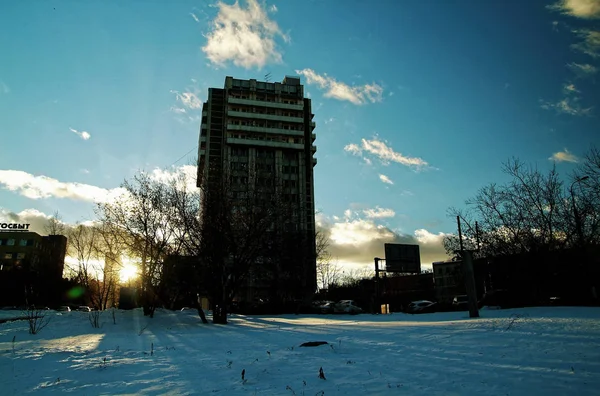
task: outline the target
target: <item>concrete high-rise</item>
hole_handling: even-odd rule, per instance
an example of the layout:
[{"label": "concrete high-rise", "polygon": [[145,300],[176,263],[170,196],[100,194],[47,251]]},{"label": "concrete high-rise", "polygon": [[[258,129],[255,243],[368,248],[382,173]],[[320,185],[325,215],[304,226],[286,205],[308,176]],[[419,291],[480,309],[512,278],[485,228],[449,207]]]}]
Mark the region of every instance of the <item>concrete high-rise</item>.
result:
[{"label": "concrete high-rise", "polygon": [[[306,295],[316,290],[315,225],[314,191],[313,168],[318,161],[314,157],[317,148],[313,145],[316,138],[310,99],[304,97],[304,89],[298,77],[287,76],[280,82],[235,79],[229,76],[225,80],[224,88],[209,88],[208,101],[203,104],[199,148],[197,185],[210,191],[211,186],[221,182],[227,177],[230,183],[233,194],[242,194],[253,186],[273,186],[273,191],[283,195],[286,202],[293,202],[295,206],[294,213],[288,220],[285,228],[304,235],[308,243],[303,244],[304,251],[301,272],[301,283]],[[245,290],[257,289],[257,285],[250,280]],[[246,298],[256,298],[258,293],[248,292]],[[280,263],[284,268],[289,263]],[[290,264],[298,268],[298,263]]]}]

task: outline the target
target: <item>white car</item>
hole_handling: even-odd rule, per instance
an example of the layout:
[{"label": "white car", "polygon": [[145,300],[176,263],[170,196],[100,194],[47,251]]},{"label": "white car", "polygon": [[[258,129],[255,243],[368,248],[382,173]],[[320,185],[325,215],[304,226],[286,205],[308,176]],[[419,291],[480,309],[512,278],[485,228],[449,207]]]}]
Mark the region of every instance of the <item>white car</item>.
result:
[{"label": "white car", "polygon": [[334,313],[358,314],[363,312],[362,308],[358,307],[355,303],[354,300],[341,300],[334,305]]},{"label": "white car", "polygon": [[409,304],[406,310],[410,313],[417,313],[427,311],[432,311],[432,307],[437,303],[432,302],[428,300],[417,300],[419,301],[414,301]]}]

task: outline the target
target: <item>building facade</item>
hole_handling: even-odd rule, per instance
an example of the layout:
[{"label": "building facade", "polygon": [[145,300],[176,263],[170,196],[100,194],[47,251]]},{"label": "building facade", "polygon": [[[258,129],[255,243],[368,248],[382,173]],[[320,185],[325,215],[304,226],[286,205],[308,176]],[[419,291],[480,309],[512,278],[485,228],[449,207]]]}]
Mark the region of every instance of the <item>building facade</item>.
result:
[{"label": "building facade", "polygon": [[[285,202],[293,203],[295,209],[286,220],[285,229],[304,235],[307,241],[301,267],[303,288],[312,293],[316,290],[315,223],[313,167],[318,163],[314,155],[316,151],[313,116],[310,99],[304,97],[304,90],[299,78],[286,76],[282,82],[263,82],[252,79],[242,80],[227,76],[223,89],[210,87],[207,101],[203,105],[199,144],[197,185],[208,190],[228,178],[233,196],[242,196],[247,193],[249,188],[259,188],[272,194],[280,194]],[[248,290],[259,286],[255,283],[246,285]],[[284,267],[288,263],[279,263]]]},{"label": "building facade", "polygon": [[26,231],[10,231],[0,232],[0,271],[6,271],[27,266],[27,269],[37,272],[41,271],[58,279],[62,278],[67,247],[67,237],[60,235],[56,235],[42,236],[34,232]]}]

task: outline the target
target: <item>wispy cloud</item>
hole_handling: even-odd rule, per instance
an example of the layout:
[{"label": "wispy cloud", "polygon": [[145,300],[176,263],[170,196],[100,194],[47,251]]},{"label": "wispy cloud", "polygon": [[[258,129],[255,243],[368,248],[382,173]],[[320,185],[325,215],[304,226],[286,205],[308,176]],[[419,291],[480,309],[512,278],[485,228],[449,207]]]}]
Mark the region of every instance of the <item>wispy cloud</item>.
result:
[{"label": "wispy cloud", "polygon": [[324,96],[344,101],[348,101],[356,105],[381,102],[383,97],[383,88],[379,85],[375,83],[358,86],[350,86],[342,82],[337,81],[336,79],[325,74],[320,75],[311,69],[295,70],[296,73],[305,77],[308,84],[316,84],[320,89],[325,90]]},{"label": "wispy cloud", "polygon": [[555,103],[542,101],[541,108],[548,110],[553,110],[560,114],[565,114],[575,116],[588,116],[592,114],[593,107],[589,107],[585,108],[579,104],[580,98],[578,97],[566,97],[561,100]]},{"label": "wispy cloud", "polygon": [[354,144],[349,144],[344,147],[344,150],[354,155],[360,156],[364,156],[365,153],[372,155],[379,159],[383,165],[388,165],[393,162],[406,166],[413,167],[418,169],[423,168],[428,166],[428,163],[423,159],[416,157],[409,157],[393,150],[387,143],[376,138],[370,140],[362,138],[361,141],[361,146]]},{"label": "wispy cloud", "polygon": [[6,94],[10,93],[10,88],[2,81],[0,81],[0,93]]},{"label": "wispy cloud", "polygon": [[384,183],[388,184],[393,185],[394,183],[389,177],[383,174],[379,174],[379,179]]},{"label": "wispy cloud", "polygon": [[560,0],[557,2],[547,7],[553,10],[558,11],[564,14],[583,19],[595,19],[600,18],[600,0]]},{"label": "wispy cloud", "polygon": [[78,135],[81,139],[85,140],[89,140],[91,138],[91,134],[85,131],[79,131],[70,127],[69,130],[74,133]]},{"label": "wispy cloud", "polygon": [[278,10],[277,6],[274,4],[270,6],[269,11],[273,13],[277,12]]},{"label": "wispy cloud", "polygon": [[554,152],[550,158],[549,156],[549,160],[557,162],[568,162],[577,163],[579,158],[570,152],[565,148],[564,151]]},{"label": "wispy cloud", "polygon": [[191,15],[193,19],[198,23],[200,22],[199,18],[193,13],[190,13],[190,17]]},{"label": "wispy cloud", "polygon": [[598,68],[590,64],[582,64],[574,63],[575,62],[567,64],[567,66],[577,77],[581,78],[590,77],[597,73],[598,72]]},{"label": "wispy cloud", "polygon": [[600,31],[596,31],[588,29],[580,29],[573,32],[583,41],[572,45],[572,48],[588,55],[595,59],[600,57]]},{"label": "wispy cloud", "polygon": [[573,83],[564,83],[563,86],[563,93],[564,93],[568,95],[578,93],[580,92]]},{"label": "wispy cloud", "polygon": [[363,214],[368,218],[374,219],[375,218],[390,218],[395,216],[396,212],[392,209],[387,208],[375,207],[376,208],[363,210]]},{"label": "wispy cloud", "polygon": [[182,114],[186,113],[186,112],[185,108],[178,107],[176,106],[172,106],[170,109],[171,112],[178,114]]},{"label": "wispy cloud", "polygon": [[[181,102],[184,106],[190,109],[198,109],[202,107],[202,101],[198,97],[196,93],[190,92],[179,92],[171,89],[171,93],[175,94],[177,101]],[[186,109],[182,109],[177,107],[171,107],[171,110],[177,113],[184,113]]]},{"label": "wispy cloud", "polygon": [[282,32],[277,23],[269,18],[268,13],[257,0],[247,0],[247,7],[243,8],[237,1],[231,6],[222,2],[217,3],[219,11],[212,24],[212,30],[206,35],[207,43],[202,49],[211,63],[222,66],[231,61],[234,65],[250,69],[255,67],[260,69],[269,63],[282,63],[282,55],[278,48],[275,40],[279,37],[288,42],[290,38]]}]

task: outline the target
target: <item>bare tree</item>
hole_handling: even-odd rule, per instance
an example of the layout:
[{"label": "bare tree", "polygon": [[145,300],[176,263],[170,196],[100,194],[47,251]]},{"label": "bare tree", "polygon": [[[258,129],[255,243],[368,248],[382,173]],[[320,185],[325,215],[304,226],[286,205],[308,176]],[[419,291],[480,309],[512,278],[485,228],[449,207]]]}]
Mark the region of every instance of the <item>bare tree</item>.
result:
[{"label": "bare tree", "polygon": [[[222,173],[222,177],[203,181],[199,194],[192,193],[181,187],[172,189],[172,206],[178,213],[170,219],[176,225],[177,245],[176,250],[197,258],[198,265],[197,270],[198,276],[213,306],[213,322],[227,324],[227,310],[234,297],[239,293],[253,289],[269,290],[276,281],[278,291],[284,285],[289,285],[288,291],[295,291],[302,280],[298,276],[302,261],[308,258],[301,255],[307,250],[299,248],[307,243],[306,232],[296,229],[301,213],[297,212],[298,204],[292,200],[284,185],[274,180],[271,175],[264,175],[257,170],[244,171],[245,176],[237,176],[234,172],[230,174],[215,168],[213,174]],[[245,177],[245,183],[236,183],[231,180],[235,177]],[[281,264],[286,261],[285,269]],[[290,244],[294,238],[295,245]]]},{"label": "bare tree", "polygon": [[570,222],[573,234],[577,236],[578,245],[596,245],[600,244],[600,151],[597,147],[593,146],[586,154],[578,167],[573,174],[570,183],[568,191],[570,200],[571,217]]},{"label": "bare tree", "polygon": [[140,294],[144,314],[152,317],[156,307],[163,259],[171,252],[171,245],[173,234],[173,229],[169,224],[175,213],[169,202],[168,186],[164,183],[153,180],[149,174],[140,171],[130,180],[126,180],[122,185],[126,192],[112,202],[98,204],[98,212],[100,219],[127,249],[129,256],[140,258],[140,281],[141,287]]},{"label": "bare tree", "polygon": [[78,224],[68,232],[69,254],[77,260],[77,267],[73,269],[77,282],[86,288],[91,304],[96,308],[102,310],[107,309],[110,300],[115,301],[115,292],[118,280],[118,272],[120,268],[119,257],[120,253],[115,251],[116,238],[109,226],[105,224],[99,223],[90,226]]},{"label": "bare tree", "polygon": [[[461,220],[463,236],[463,244],[466,249],[478,250],[476,256],[491,256],[561,249],[570,243],[572,235],[569,231],[565,219],[569,211],[562,181],[554,168],[545,174],[537,169],[529,167],[514,158],[503,165],[503,172],[511,177],[510,181],[503,185],[491,184],[480,189],[474,197],[466,201],[467,210],[451,208],[448,213],[453,217],[458,216]],[[445,237],[444,245],[448,254],[453,256],[459,249],[460,244],[456,235]]]},{"label": "bare tree", "polygon": [[316,231],[316,237],[317,271],[318,287],[321,289],[326,289],[331,285],[337,284],[340,280],[341,270],[338,264],[333,259],[328,249],[330,242],[329,235],[323,230]]},{"label": "bare tree", "polygon": [[56,210],[53,215],[48,219],[47,223],[44,228],[44,231],[49,235],[62,235],[65,233],[66,229],[65,225],[62,221],[62,216]]}]

